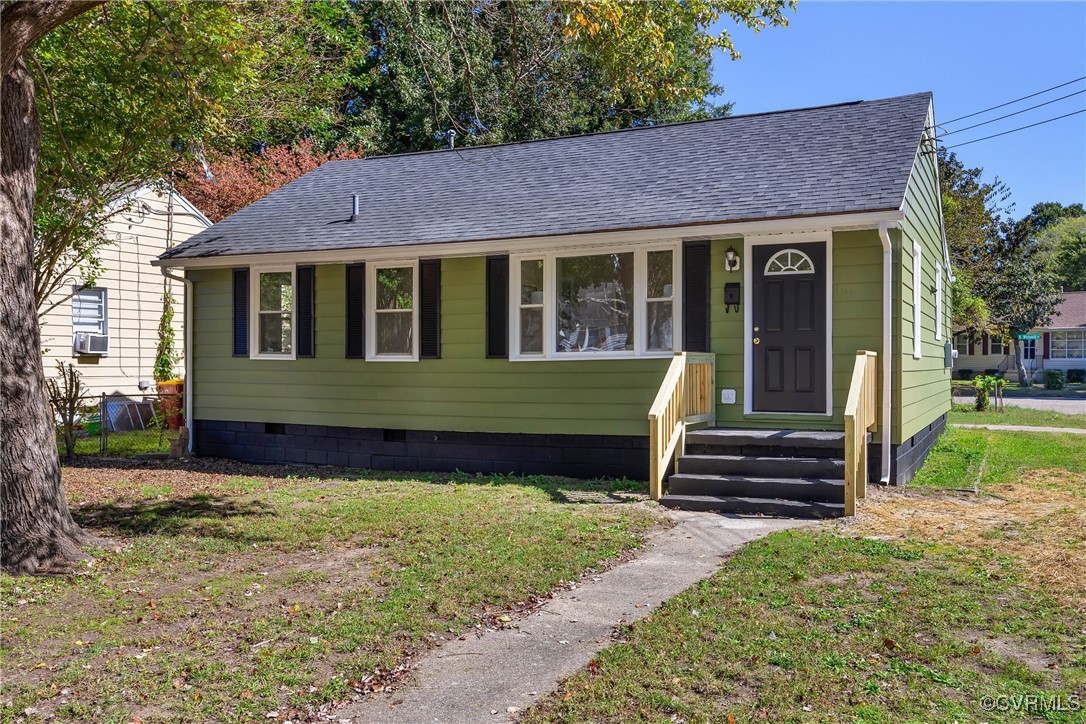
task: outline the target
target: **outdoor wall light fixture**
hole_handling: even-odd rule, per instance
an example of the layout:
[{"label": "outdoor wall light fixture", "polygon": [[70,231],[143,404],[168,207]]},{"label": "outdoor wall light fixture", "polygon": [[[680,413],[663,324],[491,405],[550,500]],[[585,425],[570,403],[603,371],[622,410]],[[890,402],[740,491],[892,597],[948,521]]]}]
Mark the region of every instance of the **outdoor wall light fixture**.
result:
[{"label": "outdoor wall light fixture", "polygon": [[726,270],[730,272],[738,271],[740,267],[740,260],[738,256],[738,253],[734,248],[730,246],[725,253],[726,260],[725,261]]}]

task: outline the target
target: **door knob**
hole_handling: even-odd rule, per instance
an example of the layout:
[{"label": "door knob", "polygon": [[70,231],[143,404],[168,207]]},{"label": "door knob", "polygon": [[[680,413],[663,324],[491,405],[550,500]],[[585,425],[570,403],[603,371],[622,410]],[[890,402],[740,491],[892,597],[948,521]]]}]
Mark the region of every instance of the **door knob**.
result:
[{"label": "door knob", "polygon": [[760,340],[758,337],[754,337],[752,341],[753,344],[756,345],[760,344]]}]

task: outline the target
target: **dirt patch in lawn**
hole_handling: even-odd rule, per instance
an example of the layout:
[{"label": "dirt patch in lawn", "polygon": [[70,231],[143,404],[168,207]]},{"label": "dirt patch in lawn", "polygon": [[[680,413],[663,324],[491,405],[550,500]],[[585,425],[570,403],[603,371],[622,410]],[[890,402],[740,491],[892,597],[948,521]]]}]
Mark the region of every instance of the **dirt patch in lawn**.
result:
[{"label": "dirt patch in lawn", "polygon": [[845,533],[889,539],[925,539],[980,551],[991,551],[1016,558],[1026,570],[1025,581],[1052,593],[1062,602],[1083,613],[1086,608],[1086,476],[1065,471],[1053,470],[1027,473],[1017,482],[986,487],[979,495],[952,491],[936,493],[869,487],[869,498],[859,507],[857,516],[840,524]]},{"label": "dirt patch in lawn", "polygon": [[1050,673],[1056,668],[1057,662],[1045,653],[1042,646],[1037,642],[1011,636],[998,636],[982,631],[967,630],[961,634],[961,638],[964,642],[974,644],[979,648],[1004,658],[1012,659],[1021,663],[1033,672],[1042,673]]}]

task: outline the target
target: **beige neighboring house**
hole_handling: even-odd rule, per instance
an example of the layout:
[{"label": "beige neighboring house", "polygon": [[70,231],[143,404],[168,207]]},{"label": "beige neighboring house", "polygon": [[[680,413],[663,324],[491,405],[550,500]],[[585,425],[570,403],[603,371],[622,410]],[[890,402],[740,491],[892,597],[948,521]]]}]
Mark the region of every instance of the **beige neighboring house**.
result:
[{"label": "beige neighboring house", "polygon": [[[165,284],[169,284],[174,297],[174,319],[177,353],[181,357],[184,319],[184,284],[165,279],[160,270],[149,263],[167,249],[181,243],[212,225],[210,221],[178,192],[165,193],[151,184],[132,190],[112,208],[127,207],[115,215],[106,226],[106,236],[111,242],[99,251],[103,269],[93,286],[81,290],[76,277],[59,289],[41,308],[48,311],[41,317],[43,360],[46,377],[55,377],[57,360],[74,362],[90,395],[117,394],[135,397],[142,395],[141,384],[153,387],[153,371]],[[177,367],[179,374],[184,364],[179,361]]]},{"label": "beige neighboring house", "polygon": [[[1064,301],[1059,304],[1048,325],[1031,330],[1039,339],[1021,341],[1024,367],[1036,381],[1042,381],[1044,369],[1086,370],[1086,291],[1063,292]],[[969,377],[993,371],[1004,372],[1009,380],[1017,381],[1016,364],[1011,340],[985,334],[971,338],[966,334],[958,334],[953,338],[957,356],[954,362],[955,377]]]}]

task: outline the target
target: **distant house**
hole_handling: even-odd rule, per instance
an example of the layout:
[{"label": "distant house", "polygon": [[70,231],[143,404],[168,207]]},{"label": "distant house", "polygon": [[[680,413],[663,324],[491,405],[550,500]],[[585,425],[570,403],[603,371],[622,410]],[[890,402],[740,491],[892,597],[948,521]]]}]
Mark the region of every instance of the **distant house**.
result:
[{"label": "distant house", "polygon": [[[157,329],[161,315],[165,278],[149,263],[172,246],[211,226],[211,222],[179,193],[166,194],[149,185],[134,189],[116,203],[126,209],[113,217],[104,231],[111,242],[100,250],[103,271],[92,286],[83,289],[75,279],[56,292],[42,307],[41,328],[45,376],[55,376],[57,360],[75,363],[90,394],[140,395],[140,382],[151,383],[157,343]],[[175,303],[174,319],[180,355],[184,320],[184,285],[170,281]]]},{"label": "distant house", "polygon": [[[452,470],[646,478],[675,443],[681,475],[671,475],[669,504],[726,510],[789,511],[831,515],[840,498],[846,410],[860,349],[879,353],[869,365],[873,480],[908,481],[944,425],[950,402],[948,291],[952,277],[943,235],[934,152],[932,98],[926,94],[536,141],[329,162],[161,255],[156,264],[182,270],[194,286],[189,392],[195,451],[201,455],[408,470]],[[649,408],[683,398],[706,406],[697,417],[712,428],[669,443],[649,431]],[[683,363],[699,367],[679,389]],[[665,412],[661,435],[678,429]]]},{"label": "distant house", "polygon": [[[1086,291],[1064,292],[1064,301],[1060,304],[1048,325],[1031,330],[1040,339],[1020,340],[1025,370],[1041,381],[1044,369],[1081,370],[1086,369]],[[1017,365],[1011,340],[988,334],[971,337],[965,333],[955,335],[954,342],[957,355],[954,365],[956,376],[963,379],[971,379],[978,374],[998,372],[1004,373],[1008,379],[1018,380]]]}]

